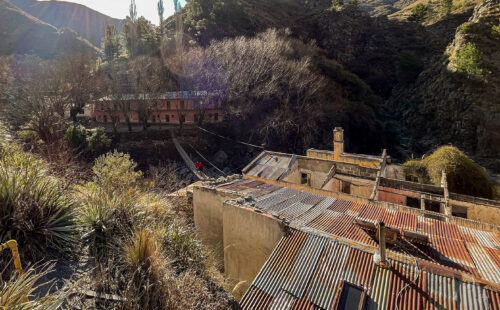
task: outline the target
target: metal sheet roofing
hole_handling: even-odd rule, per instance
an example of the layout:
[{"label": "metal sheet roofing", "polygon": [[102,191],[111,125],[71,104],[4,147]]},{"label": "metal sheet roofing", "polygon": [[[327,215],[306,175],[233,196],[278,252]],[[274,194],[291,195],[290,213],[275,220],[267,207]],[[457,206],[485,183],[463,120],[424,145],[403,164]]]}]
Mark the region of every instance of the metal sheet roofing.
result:
[{"label": "metal sheet roofing", "polygon": [[260,177],[271,180],[278,180],[288,172],[295,161],[296,156],[271,152],[267,152],[267,151],[260,154],[256,161],[252,162],[245,170],[247,175]]},{"label": "metal sheet roofing", "polygon": [[363,288],[367,295],[367,300],[364,309],[396,309],[396,302],[401,310],[426,309],[499,309],[500,301],[500,294],[474,283],[466,283],[456,279],[427,272],[412,264],[390,260],[391,269],[383,269],[373,263],[373,254],[366,251],[354,248],[327,237],[292,229],[288,235],[282,238],[248,290],[241,301],[242,309],[333,309],[341,294],[339,283],[342,281]]},{"label": "metal sheet roofing", "polygon": [[[299,229],[326,234],[335,239],[343,240],[368,247],[376,247],[377,243],[372,232],[366,230],[356,224],[355,219],[375,222],[382,221],[387,225],[396,228],[427,235],[430,243],[426,245],[415,244],[403,239],[404,245],[399,244],[388,247],[388,251],[396,256],[409,257],[413,256],[450,271],[488,283],[500,285],[500,237],[498,231],[487,231],[478,224],[470,221],[461,226],[462,220],[455,223],[449,223],[430,218],[425,214],[419,215],[415,212],[411,212],[402,208],[396,209],[384,208],[370,204],[364,205],[315,194],[290,188],[267,184],[261,181],[243,178],[217,188],[221,191],[244,192],[248,199],[237,203],[272,215],[288,222],[290,226]],[[267,294],[274,294],[263,287],[257,286]],[[315,303],[319,306],[324,307],[319,303]]]}]

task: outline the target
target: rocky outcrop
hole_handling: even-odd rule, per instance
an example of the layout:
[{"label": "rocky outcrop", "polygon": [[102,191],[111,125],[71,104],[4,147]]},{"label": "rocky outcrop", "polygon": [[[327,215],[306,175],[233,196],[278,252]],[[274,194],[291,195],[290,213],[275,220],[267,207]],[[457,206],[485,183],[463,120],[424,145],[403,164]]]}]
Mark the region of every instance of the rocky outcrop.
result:
[{"label": "rocky outcrop", "polygon": [[[491,0],[487,0],[477,6],[468,22],[457,28],[453,41],[439,61],[420,75],[416,83],[408,87],[399,89],[391,100],[391,106],[396,110],[400,111],[399,117],[403,119],[409,131],[410,145],[413,150],[426,152],[435,145],[451,143],[477,157],[500,157],[500,87],[500,34],[493,31],[492,26],[500,24],[500,2]],[[478,65],[483,74],[478,75],[470,74],[459,67],[460,51],[472,44],[480,54]]]}]

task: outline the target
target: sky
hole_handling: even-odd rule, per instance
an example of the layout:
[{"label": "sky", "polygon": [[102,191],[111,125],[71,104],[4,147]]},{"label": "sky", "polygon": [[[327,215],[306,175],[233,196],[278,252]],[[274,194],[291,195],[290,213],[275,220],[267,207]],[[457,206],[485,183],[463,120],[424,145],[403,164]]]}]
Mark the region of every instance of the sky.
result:
[{"label": "sky", "polygon": [[[122,19],[129,15],[130,0],[64,0],[70,2],[79,3],[112,17]],[[158,0],[136,0],[137,13],[138,17],[143,16],[154,24],[159,25],[159,19],[157,11],[157,4]],[[163,0],[165,9],[164,18],[166,18],[174,13],[174,7],[173,0]],[[181,1],[182,5],[186,1]]]}]

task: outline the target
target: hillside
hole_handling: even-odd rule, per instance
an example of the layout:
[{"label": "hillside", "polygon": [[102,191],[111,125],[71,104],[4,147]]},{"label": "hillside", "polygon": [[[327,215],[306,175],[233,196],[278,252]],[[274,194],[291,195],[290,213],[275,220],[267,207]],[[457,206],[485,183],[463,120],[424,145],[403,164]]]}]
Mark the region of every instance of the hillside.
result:
[{"label": "hillside", "polygon": [[423,153],[437,144],[451,143],[477,156],[493,158],[500,156],[500,92],[500,59],[500,32],[494,27],[500,24],[500,5],[497,1],[487,0],[476,7],[469,21],[458,27],[453,40],[439,60],[421,74],[415,83],[397,90],[390,103],[404,122],[404,127],[408,128],[411,148]]},{"label": "hillside", "polygon": [[66,29],[59,30],[53,26],[39,20],[18,8],[5,0],[0,0],[0,34],[2,37],[2,42],[0,45],[0,55],[21,54],[34,54],[44,58],[52,58],[62,51],[87,51],[97,53],[97,49],[87,41],[78,37],[77,34]]},{"label": "hillside", "polygon": [[97,47],[101,47],[101,40],[104,34],[105,25],[112,24],[120,30],[124,21],[110,17],[87,7],[79,4],[61,1],[47,1],[25,0],[8,0],[13,4],[17,6],[29,14],[44,22],[59,28],[69,28],[75,31],[82,37],[90,42]]}]

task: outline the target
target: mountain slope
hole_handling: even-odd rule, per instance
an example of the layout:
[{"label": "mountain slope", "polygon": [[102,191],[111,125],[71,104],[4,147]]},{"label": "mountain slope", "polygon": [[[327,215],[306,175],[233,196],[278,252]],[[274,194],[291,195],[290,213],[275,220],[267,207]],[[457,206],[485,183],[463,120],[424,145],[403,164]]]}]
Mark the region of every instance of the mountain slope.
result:
[{"label": "mountain slope", "polygon": [[500,156],[500,77],[500,31],[495,31],[494,25],[500,30],[500,2],[491,0],[487,0],[477,6],[468,22],[457,28],[453,41],[439,61],[422,73],[414,84],[397,90],[390,102],[394,110],[399,110],[399,116],[409,130],[411,148],[418,152],[425,152],[437,144],[451,143],[476,156],[494,158]]},{"label": "mountain slope", "polygon": [[79,4],[61,1],[47,1],[25,0],[9,0],[10,2],[36,18],[58,28],[69,28],[75,31],[82,37],[90,42],[97,47],[101,47],[101,40],[103,36],[106,25],[113,24],[120,30],[124,22],[123,20],[115,19],[87,7]]},{"label": "mountain slope", "polygon": [[62,51],[76,51],[97,53],[98,51],[94,46],[87,41],[80,38],[73,31],[63,30],[59,31],[53,26],[43,22],[23,11],[6,0],[0,0],[0,35],[2,39],[0,46],[0,55],[21,54],[34,54],[44,58],[52,58]]}]

